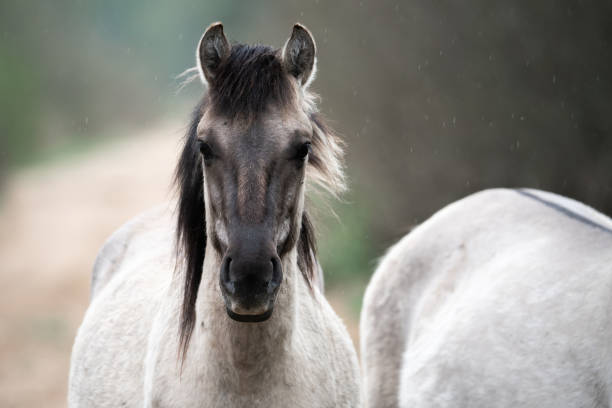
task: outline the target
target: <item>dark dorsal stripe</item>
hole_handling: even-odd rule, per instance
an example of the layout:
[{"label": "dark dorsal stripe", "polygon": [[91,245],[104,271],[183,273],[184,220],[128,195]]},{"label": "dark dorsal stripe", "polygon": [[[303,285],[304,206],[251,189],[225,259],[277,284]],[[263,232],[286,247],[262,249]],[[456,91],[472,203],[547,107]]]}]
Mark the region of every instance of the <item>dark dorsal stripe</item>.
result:
[{"label": "dark dorsal stripe", "polygon": [[607,233],[612,234],[612,229],[596,222],[590,219],[556,203],[545,199],[538,196],[530,192],[523,189],[516,189],[515,191],[520,194],[526,197],[530,198],[543,204],[575,220]]}]

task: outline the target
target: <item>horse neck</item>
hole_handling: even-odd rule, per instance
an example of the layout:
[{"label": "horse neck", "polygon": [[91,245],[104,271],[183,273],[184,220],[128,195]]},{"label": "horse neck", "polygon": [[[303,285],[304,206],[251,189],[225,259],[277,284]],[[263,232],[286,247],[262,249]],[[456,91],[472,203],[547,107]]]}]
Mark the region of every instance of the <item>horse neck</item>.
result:
[{"label": "horse neck", "polygon": [[254,323],[236,322],[227,316],[219,285],[220,257],[209,244],[206,250],[205,260],[196,308],[197,318],[195,337],[200,337],[209,357],[226,365],[230,361],[236,369],[252,372],[254,370],[267,369],[271,363],[283,361],[282,356],[288,352],[291,344],[291,339],[296,323],[296,298],[299,284],[306,284],[300,280],[300,273],[297,263],[297,252],[295,248],[283,257],[283,281],[279,290],[272,315],[266,322]]}]

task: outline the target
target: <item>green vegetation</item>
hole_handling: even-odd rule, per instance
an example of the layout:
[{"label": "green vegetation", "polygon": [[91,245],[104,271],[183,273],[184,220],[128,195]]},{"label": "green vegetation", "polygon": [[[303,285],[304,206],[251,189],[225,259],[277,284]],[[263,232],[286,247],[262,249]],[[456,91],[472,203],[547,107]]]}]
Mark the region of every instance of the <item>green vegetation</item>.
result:
[{"label": "green vegetation", "polygon": [[333,292],[335,296],[341,298],[355,320],[358,319],[362,304],[363,292],[376,265],[376,255],[375,250],[377,246],[375,236],[370,232],[371,218],[372,214],[364,204],[364,200],[359,200],[357,194],[350,194],[348,198],[333,206],[333,213],[325,210],[325,216],[321,216],[317,223],[319,234],[319,249],[320,261],[325,274],[325,282],[326,290]]},{"label": "green vegetation", "polygon": [[237,20],[228,16],[236,5],[231,2],[216,3],[193,1],[180,5],[170,2],[155,1],[151,3],[110,1],[106,2],[59,0],[51,3],[39,2],[6,2],[0,5],[0,110],[0,179],[15,167],[34,163],[49,156],[103,139],[109,129],[150,123],[163,114],[185,105],[185,101],[195,96],[188,91],[176,96],[177,75],[194,64],[193,51],[201,33],[209,22],[206,16],[227,17],[228,23]]},{"label": "green vegetation", "polygon": [[375,256],[373,252],[372,237],[367,229],[370,223],[370,215],[363,206],[354,204],[349,201],[335,205],[334,210],[337,216],[328,215],[318,223],[320,227],[320,260],[325,272],[326,285],[332,287],[357,284],[362,285],[369,277],[374,266],[373,260]]}]

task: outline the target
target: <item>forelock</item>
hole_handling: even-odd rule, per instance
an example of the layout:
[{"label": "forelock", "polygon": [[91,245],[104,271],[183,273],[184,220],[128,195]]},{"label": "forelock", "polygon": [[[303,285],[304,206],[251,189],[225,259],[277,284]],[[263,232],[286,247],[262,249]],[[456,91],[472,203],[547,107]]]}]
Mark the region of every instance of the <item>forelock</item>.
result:
[{"label": "forelock", "polygon": [[210,88],[209,93],[212,106],[216,113],[231,118],[251,118],[265,111],[266,108],[272,104],[281,107],[288,106],[294,101],[295,91],[281,63],[279,51],[268,46],[236,44],[232,46],[231,55],[222,63]]}]

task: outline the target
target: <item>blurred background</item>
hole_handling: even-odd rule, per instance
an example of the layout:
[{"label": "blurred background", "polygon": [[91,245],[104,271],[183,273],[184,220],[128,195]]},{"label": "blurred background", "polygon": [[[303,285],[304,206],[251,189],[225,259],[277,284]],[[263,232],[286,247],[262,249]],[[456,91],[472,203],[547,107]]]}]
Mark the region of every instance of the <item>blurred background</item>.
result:
[{"label": "blurred background", "polygon": [[312,88],[322,96],[321,109],[347,141],[347,163],[352,192],[318,211],[321,258],[326,272],[328,298],[347,324],[357,345],[357,324],[363,290],[384,249],[444,205],[480,189],[496,186],[541,188],[576,198],[608,214],[612,213],[612,2],[604,1],[541,0],[536,2],[448,1],[337,1],[301,0],[269,2],[209,1],[122,1],[58,0],[51,2],[0,2],[0,327],[0,407],[64,407],[71,343],[88,303],[90,271],[97,252],[107,236],[130,217],[172,197],[171,177],[189,114],[203,90],[195,83],[178,92],[177,74],[194,65],[194,50],[204,28],[220,19],[231,41],[283,45],[294,22],[302,22],[312,31],[318,44],[318,76]]}]

